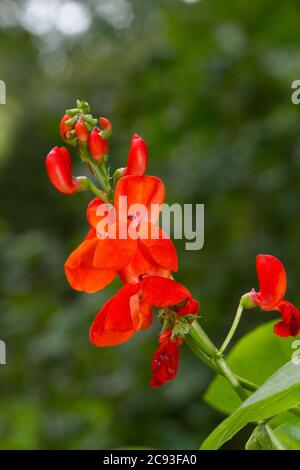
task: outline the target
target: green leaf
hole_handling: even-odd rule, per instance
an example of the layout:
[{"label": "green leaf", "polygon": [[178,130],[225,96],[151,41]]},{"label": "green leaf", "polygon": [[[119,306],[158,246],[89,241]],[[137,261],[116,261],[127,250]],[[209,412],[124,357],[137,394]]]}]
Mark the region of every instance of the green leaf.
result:
[{"label": "green leaf", "polygon": [[[235,346],[228,356],[227,361],[232,370],[237,374],[242,376],[255,383],[261,385],[271,375],[284,364],[290,360],[293,352],[292,345],[295,340],[294,338],[280,338],[273,333],[274,320],[259,327],[243,337]],[[241,400],[237,396],[225,378],[218,376],[212,383],[208,389],[204,397],[207,403],[216,409],[227,414],[231,413],[241,404]]]},{"label": "green leaf", "polygon": [[241,429],[249,423],[253,423],[270,418],[291,408],[297,406],[300,402],[300,367],[290,361],[273,374],[265,383],[244,402],[242,403],[236,411],[219,425],[202,444],[201,449],[217,449],[230,439]]},{"label": "green leaf", "polygon": [[297,426],[288,424],[284,424],[274,429],[274,434],[287,450],[300,450],[300,426]]},{"label": "green leaf", "polygon": [[260,424],[255,428],[246,445],[246,450],[284,450],[284,446],[282,445],[280,441],[274,434],[272,430],[268,425],[264,424]]}]

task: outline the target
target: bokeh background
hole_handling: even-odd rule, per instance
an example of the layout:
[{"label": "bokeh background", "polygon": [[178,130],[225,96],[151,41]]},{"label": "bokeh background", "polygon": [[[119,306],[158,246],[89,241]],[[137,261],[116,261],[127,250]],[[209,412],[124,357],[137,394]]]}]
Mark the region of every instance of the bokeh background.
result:
[{"label": "bokeh background", "polygon": [[[156,346],[157,328],[141,333],[128,343],[113,349],[96,349],[88,343],[88,329],[95,314],[105,301],[119,286],[117,281],[103,292],[91,296],[71,290],[64,277],[63,262],[86,234],[85,208],[90,198],[87,194],[68,197],[57,194],[45,175],[45,154],[55,145],[61,144],[57,125],[66,107],[72,107],[76,97],[89,101],[95,113],[109,117],[113,121],[114,134],[111,140],[111,167],[124,166],[131,135],[136,131],[148,141],[150,155],[149,172],[164,178],[168,193],[168,203],[205,203],[205,246],[200,252],[184,251],[184,242],[176,241],[180,259],[178,279],[186,283],[201,303],[202,325],[219,344],[228,328],[240,295],[256,285],[255,257],[258,252],[271,253],[281,258],[288,268],[290,300],[299,305],[300,261],[300,108],[291,103],[291,82],[300,78],[299,7],[297,0],[276,3],[265,0],[154,0],[150,2],[135,0],[32,0],[22,1],[0,0],[0,79],[7,83],[7,104],[0,106],[0,337],[7,345],[7,365],[0,367],[0,449],[67,449],[139,447],[157,449],[196,448],[223,417],[201,399],[213,375],[183,346],[177,379],[158,390],[150,390],[151,358]],[[274,315],[255,311],[246,314],[239,331],[239,336]],[[242,438],[240,434],[226,447],[242,448]],[[79,175],[83,170],[77,162],[74,172]]]}]

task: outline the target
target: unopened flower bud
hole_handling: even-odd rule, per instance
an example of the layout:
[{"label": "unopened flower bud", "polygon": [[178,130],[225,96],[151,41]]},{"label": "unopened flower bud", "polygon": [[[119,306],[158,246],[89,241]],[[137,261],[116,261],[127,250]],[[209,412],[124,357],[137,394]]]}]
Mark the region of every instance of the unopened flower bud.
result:
[{"label": "unopened flower bud", "polygon": [[136,134],[134,134],[131,140],[130,149],[127,162],[126,171],[126,175],[143,176],[146,171],[147,167],[148,155],[146,144],[142,138]]},{"label": "unopened flower bud", "polygon": [[89,136],[89,134],[86,128],[83,115],[80,115],[78,120],[76,124],[75,125],[76,135],[79,142],[82,143],[86,144],[88,140]]},{"label": "unopened flower bud", "polygon": [[64,147],[54,147],[48,154],[46,158],[46,169],[50,180],[54,187],[60,192],[64,194],[73,194],[81,190],[81,186],[79,181],[74,177],[72,175],[72,170],[71,157],[69,151]]},{"label": "unopened flower bud", "polygon": [[62,119],[60,123],[60,134],[62,138],[65,142],[69,142],[67,141],[71,139],[68,139],[67,134],[73,130],[74,126],[72,125],[67,124],[65,123],[71,119],[71,116],[67,114],[65,114]]},{"label": "unopened flower bud", "polygon": [[100,136],[100,129],[96,127],[92,131],[89,136],[88,145],[90,154],[93,159],[98,161],[102,160],[103,157],[108,154],[109,147],[108,146],[108,142]]},{"label": "unopened flower bud", "polygon": [[100,117],[99,120],[100,126],[102,127],[101,136],[104,139],[106,139],[110,137],[112,133],[112,125],[109,119],[108,119],[104,117]]}]

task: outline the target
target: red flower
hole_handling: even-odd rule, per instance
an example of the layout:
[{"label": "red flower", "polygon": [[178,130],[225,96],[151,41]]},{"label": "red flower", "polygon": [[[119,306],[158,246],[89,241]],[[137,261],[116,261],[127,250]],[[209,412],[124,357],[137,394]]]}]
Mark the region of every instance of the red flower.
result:
[{"label": "red flower", "polygon": [[136,134],[134,134],[131,140],[130,147],[125,173],[127,175],[132,175],[141,176],[145,174],[147,167],[148,156],[146,144],[142,138]]},{"label": "red flower", "polygon": [[[119,197],[126,196],[129,209],[133,203],[143,204],[148,208],[154,203],[160,206],[163,201],[165,192],[162,182],[157,178],[150,176],[139,177],[135,176],[128,176],[120,179],[115,187],[115,200],[116,218],[110,225],[110,229],[116,229],[116,237],[98,238],[96,232],[97,227],[103,216],[98,217],[96,212],[98,207],[104,203],[99,199],[94,200],[88,207],[88,219],[93,229],[85,240],[70,256],[65,264],[65,271],[69,282],[74,289],[92,293],[105,287],[111,282],[118,272],[123,280],[132,282],[137,280],[137,276],[145,272],[170,277],[170,271],[176,271],[178,267],[177,254],[172,241],[168,238],[161,238],[162,230],[147,222],[133,210],[123,214]],[[130,223],[136,219],[136,227],[137,239],[128,236],[128,218]],[[159,238],[152,239],[149,235],[152,229],[158,230]],[[153,216],[153,221],[157,221],[158,213]],[[120,237],[125,228],[125,238]]]},{"label": "red flower", "polygon": [[152,364],[152,368],[153,376],[151,380],[150,384],[152,388],[158,388],[166,382],[174,379],[177,373],[179,360],[179,345],[175,342],[171,342],[167,341],[163,342],[154,354]]},{"label": "red flower", "polygon": [[92,158],[99,161],[106,155],[108,154],[108,149],[109,149],[107,140],[103,139],[100,135],[100,129],[96,127],[92,131],[89,136],[88,144],[89,148],[89,152]]},{"label": "red flower", "polygon": [[173,280],[159,276],[140,275],[140,281],[134,284],[125,284],[118,292],[115,296],[110,299],[98,313],[90,329],[90,341],[97,346],[113,346],[125,342],[130,338],[139,330],[149,327],[152,321],[152,307],[168,307],[177,305],[191,298],[191,293],[181,284]]},{"label": "red flower", "polygon": [[68,151],[65,147],[54,147],[49,153],[46,158],[46,169],[50,180],[54,187],[59,191],[64,194],[73,194],[80,190],[80,183],[76,178],[72,176],[72,172],[71,157]]},{"label": "red flower", "polygon": [[262,310],[273,310],[277,308],[279,303],[285,296],[287,284],[285,268],[282,264],[276,257],[269,255],[258,255],[256,258],[256,265],[260,289],[258,293],[254,291],[250,294],[252,299]]},{"label": "red flower", "polygon": [[276,324],[273,331],[279,336],[283,337],[292,336],[297,336],[300,329],[300,312],[290,303],[284,300],[287,286],[286,274],[285,269],[281,262],[276,257],[269,255],[258,255],[256,259],[256,264],[260,288],[259,292],[253,291],[250,294],[250,299],[264,311],[276,310],[281,312],[282,316],[282,321]]}]

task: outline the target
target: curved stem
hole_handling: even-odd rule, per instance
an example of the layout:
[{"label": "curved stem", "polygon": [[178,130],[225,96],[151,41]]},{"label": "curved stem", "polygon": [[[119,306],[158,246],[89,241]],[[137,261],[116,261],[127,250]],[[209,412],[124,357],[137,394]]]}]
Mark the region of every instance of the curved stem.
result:
[{"label": "curved stem", "polygon": [[80,183],[82,190],[88,190],[88,189],[96,195],[94,196],[96,196],[105,202],[109,203],[109,200],[106,194],[101,190],[87,177],[83,176],[75,178],[80,182]]},{"label": "curved stem", "polygon": [[244,308],[241,302],[240,300],[240,302],[237,309],[235,317],[229,332],[222,345],[219,350],[220,353],[224,353],[224,352],[231,341],[236,331],[240,321],[243,311]]}]

